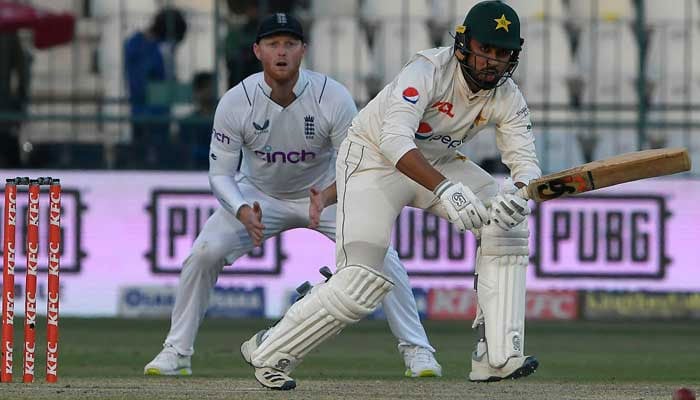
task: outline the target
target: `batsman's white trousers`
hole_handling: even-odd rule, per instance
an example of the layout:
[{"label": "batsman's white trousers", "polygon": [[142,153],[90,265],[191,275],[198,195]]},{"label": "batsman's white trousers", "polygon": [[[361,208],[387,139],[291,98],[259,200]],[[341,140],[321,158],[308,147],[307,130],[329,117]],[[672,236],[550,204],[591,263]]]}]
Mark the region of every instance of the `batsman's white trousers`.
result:
[{"label": "batsman's white trousers", "polygon": [[[233,263],[250,251],[254,247],[244,226],[232,215],[220,207],[208,220],[195,241],[190,254],[183,264],[171,320],[171,327],[164,344],[172,346],[182,355],[193,355],[196,335],[209,303],[211,293],[219,274],[225,265]],[[398,339],[400,344],[418,345],[434,351],[428,340],[427,336],[418,316],[416,303],[409,283],[407,274],[394,249],[384,249],[379,265],[384,264],[383,271],[395,284],[394,288],[385,298],[382,303],[391,331]],[[245,199],[251,204],[255,201],[259,202],[262,208],[265,240],[286,230],[308,226],[309,199],[281,200],[270,196],[257,189],[243,177],[239,182],[240,189]],[[331,206],[323,211],[317,231],[334,241],[336,230],[336,206]],[[312,269],[320,266],[307,266]]]},{"label": "batsman's white trousers", "polygon": [[[380,269],[389,244],[393,225],[401,210],[406,206],[420,208],[446,219],[446,212],[435,195],[399,171],[383,156],[374,150],[352,142],[347,139],[340,146],[336,167],[336,182],[338,191],[337,218],[338,228],[336,246],[336,257],[337,269],[349,265],[365,265]],[[433,166],[453,182],[460,182],[469,187],[479,199],[485,200],[498,193],[498,185],[492,176],[465,157],[458,154],[438,160]]]}]

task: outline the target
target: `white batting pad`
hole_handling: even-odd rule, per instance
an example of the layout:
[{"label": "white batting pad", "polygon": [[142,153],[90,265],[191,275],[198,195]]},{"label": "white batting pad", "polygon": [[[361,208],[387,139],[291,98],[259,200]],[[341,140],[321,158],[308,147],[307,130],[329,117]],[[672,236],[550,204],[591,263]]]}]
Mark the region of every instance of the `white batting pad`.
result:
[{"label": "white batting pad", "polygon": [[507,232],[493,223],[484,227],[482,231],[481,246],[477,259],[476,271],[478,275],[477,288],[477,298],[480,310],[475,326],[483,319],[489,364],[496,369],[506,364],[510,357],[519,357],[523,355],[524,343],[525,295],[526,292],[525,279],[529,256],[527,220]]},{"label": "white batting pad", "polygon": [[382,299],[393,288],[393,283],[375,269],[361,265],[350,265],[341,269],[327,282],[318,284],[305,296],[291,306],[282,319],[269,331],[269,335],[252,354],[251,361],[255,367],[270,367],[286,372],[295,368],[303,359],[305,355],[327,339],[337,334],[347,325],[357,322],[375,310]]}]

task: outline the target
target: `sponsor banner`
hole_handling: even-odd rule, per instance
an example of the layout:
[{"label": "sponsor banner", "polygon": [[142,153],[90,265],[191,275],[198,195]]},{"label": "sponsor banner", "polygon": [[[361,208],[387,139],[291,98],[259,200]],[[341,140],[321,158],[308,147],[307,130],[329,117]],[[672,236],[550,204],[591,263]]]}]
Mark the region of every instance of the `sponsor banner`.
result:
[{"label": "sponsor banner", "polygon": [[[475,291],[470,288],[454,288],[450,289],[436,288],[428,291],[428,319],[447,320],[472,320],[476,317],[478,304]],[[526,295],[526,319],[531,320],[573,320],[578,318],[578,294],[574,291],[528,291]]]},{"label": "sponsor banner", "polygon": [[671,262],[664,238],[669,215],[664,197],[657,195],[627,195],[592,195],[560,199],[556,201],[541,203],[538,209],[537,230],[537,253],[536,272],[540,277],[603,278],[621,278],[660,279],[665,276],[667,266]]},{"label": "sponsor banner", "polygon": [[120,289],[120,295],[117,315],[123,317],[167,317],[171,313],[175,300],[175,287],[145,286],[141,287],[128,287]]},{"label": "sponsor banner", "polygon": [[529,320],[574,320],[579,318],[579,294],[575,291],[528,291],[526,297],[526,318]]},{"label": "sponsor banner", "polygon": [[471,279],[474,271],[476,248],[476,238],[470,233],[461,233],[446,220],[418,209],[405,208],[396,221],[392,235],[393,245],[410,275],[417,277],[463,277]]},{"label": "sponsor banner", "polygon": [[583,318],[592,320],[609,319],[700,319],[700,293],[621,292],[615,292],[597,291],[585,293],[583,297],[583,308],[582,312]]},{"label": "sponsor banner", "polygon": [[257,287],[250,289],[235,287],[224,287],[216,286],[213,292],[210,303],[205,316],[214,317],[239,318],[258,317],[265,317],[265,289],[261,287]]},{"label": "sponsor banner", "polygon": [[421,288],[412,288],[413,292],[416,302],[418,314],[421,319],[428,319],[428,294],[426,290]]},{"label": "sponsor banner", "polygon": [[[174,305],[176,288],[172,286],[131,286],[120,289],[120,295],[117,315],[121,317],[170,317],[172,309]],[[223,287],[217,286],[212,293],[209,306],[206,312],[206,316],[213,317],[243,318],[252,317],[265,317],[265,290],[261,287],[250,289],[235,287]]]},{"label": "sponsor banner", "polygon": [[433,288],[428,291],[428,319],[445,320],[471,320],[475,318],[477,311],[477,306],[476,293],[473,289],[463,288]]},{"label": "sponsor banner", "polygon": [[[63,184],[61,284],[61,314],[67,316],[116,316],[121,298],[121,287],[176,286],[182,263],[188,256],[192,243],[210,215],[218,206],[216,199],[209,194],[206,172],[93,171],[89,172],[33,170],[29,171],[0,171],[0,176],[56,176]],[[531,263],[527,273],[528,290],[534,292],[592,290],[612,290],[664,292],[700,292],[700,275],[694,272],[697,256],[697,228],[700,224],[700,210],[695,203],[700,196],[700,181],[677,179],[655,179],[630,183],[600,190],[588,195],[534,204],[530,224]],[[405,208],[397,219],[391,240],[409,274],[412,284],[425,294],[424,313],[429,316],[472,315],[473,306],[461,291],[472,287],[477,242],[471,233],[460,234],[446,221],[417,209]],[[277,318],[289,304],[288,291],[307,280],[313,283],[323,279],[317,272],[322,265],[334,266],[335,245],[323,235],[309,229],[292,229],[265,243],[222,271],[217,282],[221,287],[263,288],[265,316]],[[46,290],[48,198],[45,189],[40,202],[39,291]],[[17,217],[16,284],[22,286],[25,264],[25,218]],[[27,210],[27,192],[20,192],[17,199],[18,216]],[[23,293],[17,291],[17,315],[23,314]],[[38,311],[45,315],[45,306],[37,304]],[[430,293],[437,289],[454,291]]]}]

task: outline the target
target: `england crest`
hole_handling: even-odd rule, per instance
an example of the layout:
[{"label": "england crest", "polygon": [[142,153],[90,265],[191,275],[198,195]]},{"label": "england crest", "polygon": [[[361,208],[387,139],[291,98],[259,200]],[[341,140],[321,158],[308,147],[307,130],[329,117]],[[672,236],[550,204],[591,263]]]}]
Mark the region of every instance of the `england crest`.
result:
[{"label": "england crest", "polygon": [[315,135],[315,130],[314,117],[310,115],[308,115],[304,118],[305,122],[304,131],[306,139],[313,139]]}]

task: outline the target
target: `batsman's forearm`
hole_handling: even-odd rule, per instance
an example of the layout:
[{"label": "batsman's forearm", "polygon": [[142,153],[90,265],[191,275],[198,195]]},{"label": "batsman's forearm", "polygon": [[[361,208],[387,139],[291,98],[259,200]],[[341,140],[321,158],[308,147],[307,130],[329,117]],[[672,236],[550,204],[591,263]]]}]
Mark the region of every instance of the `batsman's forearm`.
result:
[{"label": "batsman's forearm", "polygon": [[432,192],[446,177],[433,167],[417,149],[412,149],[404,154],[399,160],[396,165],[397,169],[404,174],[424,187]]}]

